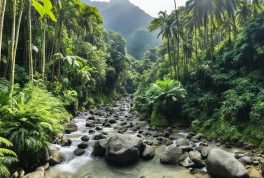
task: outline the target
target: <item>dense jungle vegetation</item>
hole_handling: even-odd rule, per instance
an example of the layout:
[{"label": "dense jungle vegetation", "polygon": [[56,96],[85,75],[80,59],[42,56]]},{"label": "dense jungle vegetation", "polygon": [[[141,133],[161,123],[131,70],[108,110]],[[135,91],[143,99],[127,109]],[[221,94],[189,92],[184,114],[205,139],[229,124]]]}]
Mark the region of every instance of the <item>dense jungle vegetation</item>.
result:
[{"label": "dense jungle vegetation", "polygon": [[126,52],[126,40],[116,32],[107,31],[102,27],[103,19],[96,8],[84,4],[79,0],[0,0],[0,148],[0,177],[7,177],[15,171],[21,169],[29,171],[44,161],[40,155],[47,154],[47,147],[52,141],[55,135],[63,131],[65,124],[69,121],[79,112],[93,106],[105,104],[127,93],[133,94],[134,102],[134,109],[140,113],[142,118],[149,120],[152,126],[157,127],[169,126],[175,123],[180,123],[195,131],[204,133],[208,137],[220,140],[234,142],[241,140],[247,141],[264,148],[264,11],[264,0],[188,0],[185,7],[181,7],[169,14],[160,11],[159,17],[154,19],[149,26],[149,31],[158,31],[158,37],[162,38],[163,44],[146,52],[143,59],[135,59]]}]

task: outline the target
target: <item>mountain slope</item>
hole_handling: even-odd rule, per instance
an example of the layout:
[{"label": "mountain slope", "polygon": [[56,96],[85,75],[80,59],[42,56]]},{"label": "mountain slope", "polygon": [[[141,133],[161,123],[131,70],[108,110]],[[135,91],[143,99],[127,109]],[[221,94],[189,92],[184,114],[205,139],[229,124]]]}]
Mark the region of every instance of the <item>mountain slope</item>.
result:
[{"label": "mountain slope", "polygon": [[[83,0],[83,2],[89,5],[97,7],[100,10],[101,14],[104,18],[104,26],[107,30],[111,30],[119,33],[128,40],[128,52],[136,58],[142,58],[145,51],[150,48],[158,45],[160,40],[157,40],[155,35],[151,33],[151,35],[147,33],[147,28],[153,17],[146,13],[138,7],[131,3],[127,0],[112,0],[109,2],[103,2],[87,0]],[[138,33],[141,32],[142,40],[138,39]],[[141,46],[141,48],[137,48],[137,46]],[[143,30],[146,33],[142,33]]]}]

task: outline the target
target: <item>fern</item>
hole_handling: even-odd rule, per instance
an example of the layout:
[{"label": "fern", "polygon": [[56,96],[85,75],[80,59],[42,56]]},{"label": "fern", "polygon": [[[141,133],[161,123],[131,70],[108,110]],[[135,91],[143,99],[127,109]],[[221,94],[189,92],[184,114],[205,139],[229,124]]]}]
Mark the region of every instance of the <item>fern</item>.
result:
[{"label": "fern", "polygon": [[6,139],[7,138],[0,137],[0,177],[8,177],[10,174],[8,167],[12,165],[14,163],[18,161],[17,158],[17,156],[15,152],[7,148],[9,148],[13,146],[11,142]]},{"label": "fern", "polygon": [[[13,99],[0,105],[0,113],[2,122],[1,127],[0,134],[7,138],[13,143],[16,152],[19,158],[21,158],[21,164],[24,165],[22,161],[27,161],[29,160],[22,159],[26,153],[28,157],[33,156],[36,152],[40,151],[47,147],[48,144],[51,140],[54,135],[63,130],[63,124],[70,116],[63,107],[63,103],[58,99],[53,96],[42,86],[33,86],[29,83],[24,89],[17,88],[14,93]],[[0,148],[0,156],[4,155],[7,156],[15,156],[5,148]],[[8,97],[8,93],[0,92],[0,99]],[[11,146],[7,140],[1,140],[5,146]],[[8,83],[4,82],[1,85],[9,87]],[[3,172],[6,169],[2,168]]]}]

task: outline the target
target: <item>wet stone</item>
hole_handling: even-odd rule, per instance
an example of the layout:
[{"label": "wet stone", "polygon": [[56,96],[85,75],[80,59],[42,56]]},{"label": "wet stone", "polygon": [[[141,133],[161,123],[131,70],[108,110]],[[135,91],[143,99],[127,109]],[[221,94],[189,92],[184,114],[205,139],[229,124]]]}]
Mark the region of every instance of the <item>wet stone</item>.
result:
[{"label": "wet stone", "polygon": [[95,133],[95,131],[91,129],[92,130],[90,130],[87,132],[91,134]]},{"label": "wet stone", "polygon": [[84,143],[80,143],[78,146],[79,149],[84,149],[88,148],[88,142],[82,142]]},{"label": "wet stone", "polygon": [[81,140],[84,141],[89,141],[89,136],[85,135],[81,137]]}]

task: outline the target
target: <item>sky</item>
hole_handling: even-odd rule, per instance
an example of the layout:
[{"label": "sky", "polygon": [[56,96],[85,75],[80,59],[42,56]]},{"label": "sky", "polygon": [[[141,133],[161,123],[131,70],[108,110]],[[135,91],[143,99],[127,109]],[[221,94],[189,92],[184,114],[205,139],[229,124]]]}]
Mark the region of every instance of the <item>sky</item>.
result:
[{"label": "sky", "polygon": [[[138,6],[147,13],[154,17],[157,17],[159,12],[159,11],[163,10],[162,11],[166,10],[169,14],[175,8],[174,4],[174,0],[128,0],[132,3]],[[187,0],[176,0],[177,4],[177,8],[179,6],[183,6]],[[109,2],[111,0],[96,0],[99,1],[105,1]]]}]

